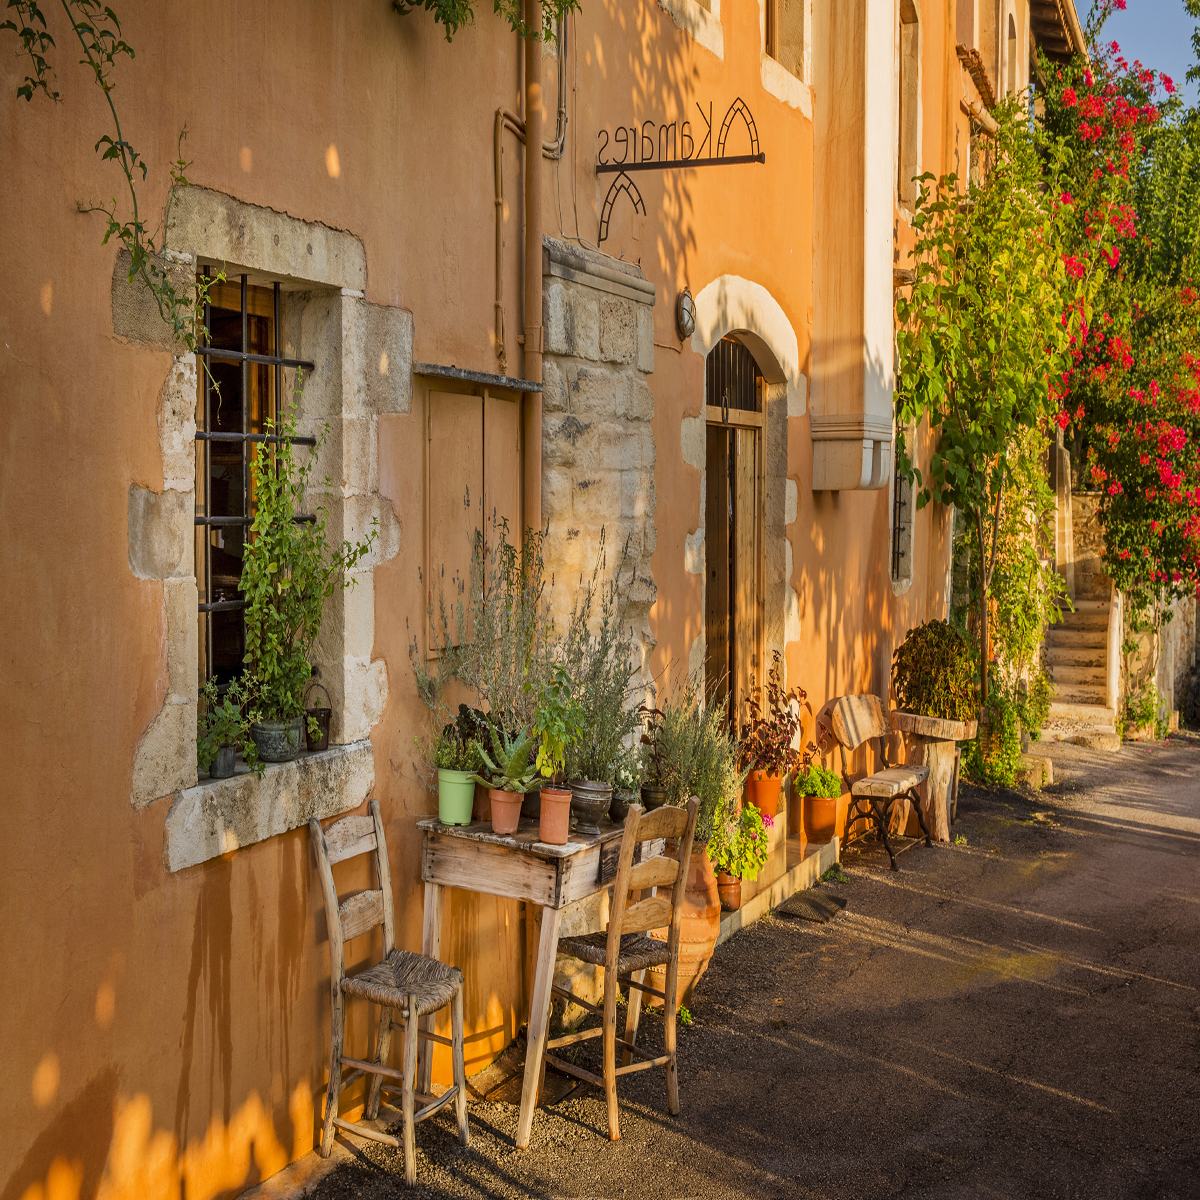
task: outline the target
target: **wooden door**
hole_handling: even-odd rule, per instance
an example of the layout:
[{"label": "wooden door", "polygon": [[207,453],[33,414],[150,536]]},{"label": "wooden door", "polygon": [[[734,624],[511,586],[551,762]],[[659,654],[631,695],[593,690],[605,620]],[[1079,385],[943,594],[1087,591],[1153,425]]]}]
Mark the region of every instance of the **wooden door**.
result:
[{"label": "wooden door", "polygon": [[521,404],[515,392],[509,399],[486,391],[483,406],[483,532],[490,545],[494,524],[499,520],[507,521],[509,542],[519,546],[522,533],[522,504]]},{"label": "wooden door", "polygon": [[758,678],[759,592],[759,513],[758,429],[739,428],[731,432],[732,467],[731,471],[732,543],[732,643],[731,662],[732,708],[739,728],[747,719],[745,705],[753,690],[762,681]]},{"label": "wooden door", "polygon": [[705,683],[719,703],[729,704],[731,632],[730,628],[731,532],[731,493],[729,473],[730,457],[730,431],[726,427],[709,425],[706,432],[705,601]]}]

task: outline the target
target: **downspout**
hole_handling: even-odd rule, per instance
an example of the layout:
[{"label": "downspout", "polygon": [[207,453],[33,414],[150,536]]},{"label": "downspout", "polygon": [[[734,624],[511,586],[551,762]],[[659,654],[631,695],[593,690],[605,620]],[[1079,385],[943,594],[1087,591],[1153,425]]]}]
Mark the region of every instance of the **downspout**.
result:
[{"label": "downspout", "polygon": [[[542,260],[543,128],[542,47],[540,38],[543,21],[542,0],[526,0],[525,22],[530,31],[525,48],[525,93],[526,127],[525,178],[525,270],[524,377],[531,382],[542,383]],[[540,392],[529,392],[523,397],[524,465],[524,518],[526,526],[540,531],[542,521],[541,486],[542,434],[542,405]]]}]

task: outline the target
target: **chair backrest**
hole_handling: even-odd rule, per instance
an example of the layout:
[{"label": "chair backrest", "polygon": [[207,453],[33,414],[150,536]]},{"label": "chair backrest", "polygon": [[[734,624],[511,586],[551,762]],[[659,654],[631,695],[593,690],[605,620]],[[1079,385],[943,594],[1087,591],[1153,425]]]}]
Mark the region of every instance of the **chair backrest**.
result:
[{"label": "chair backrest", "polygon": [[889,722],[880,699],[873,695],[850,695],[838,699],[832,708],[831,727],[834,737],[843,748],[853,751],[871,738],[880,737],[886,738],[890,732]]},{"label": "chair backrest", "polygon": [[[368,804],[369,814],[348,816],[323,829],[316,817],[309,821],[310,839],[315,849],[327,920],[333,985],[337,989],[344,974],[344,943],[383,925],[383,954],[385,959],[395,945],[394,914],[389,865],[380,810],[377,800],[371,799]],[[339,904],[331,869],[332,864],[372,852],[375,857],[378,887],[352,894]]]},{"label": "chair backrest", "polygon": [[[664,806],[648,812],[636,804],[630,806],[626,817],[614,888],[608,928],[607,960],[614,964],[618,961],[620,937],[624,934],[668,927],[668,942],[673,952],[678,942],[683,898],[695,829],[699,800],[694,796],[685,807]],[[657,839],[678,839],[678,858],[659,854],[633,864],[635,849],[639,844]],[[639,900],[627,907],[631,893],[640,892],[650,888],[658,889],[655,895]],[[670,887],[669,897],[663,890]]]}]

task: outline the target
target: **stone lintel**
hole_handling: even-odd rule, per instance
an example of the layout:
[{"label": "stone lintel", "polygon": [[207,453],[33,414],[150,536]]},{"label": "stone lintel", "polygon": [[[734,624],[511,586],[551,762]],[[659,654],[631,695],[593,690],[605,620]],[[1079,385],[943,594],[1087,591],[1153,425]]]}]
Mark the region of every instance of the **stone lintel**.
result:
[{"label": "stone lintel", "polygon": [[655,301],[655,285],[645,277],[637,265],[544,236],[543,241],[543,275],[559,278],[643,304],[652,306]]},{"label": "stone lintel", "polygon": [[374,756],[370,740],[363,740],[307,754],[289,763],[267,765],[261,778],[242,766],[232,778],[206,781],[176,793],[166,820],[164,838],[164,865],[169,873],[204,862],[240,848],[306,825],[312,817],[327,818],[352,809],[366,801],[374,783]]}]

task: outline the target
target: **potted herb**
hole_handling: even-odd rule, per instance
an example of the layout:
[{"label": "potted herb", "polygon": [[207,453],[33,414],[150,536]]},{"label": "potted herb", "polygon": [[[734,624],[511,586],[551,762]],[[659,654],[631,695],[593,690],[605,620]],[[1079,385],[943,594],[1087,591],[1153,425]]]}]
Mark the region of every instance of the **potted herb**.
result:
[{"label": "potted herb", "polygon": [[483,763],[482,769],[471,778],[488,788],[491,808],[491,820],[494,833],[508,835],[517,831],[524,795],[538,786],[538,772],[532,761],[537,744],[528,731],[521,731],[514,737],[495,725],[489,725],[490,750],[477,740],[474,744]]},{"label": "potted herb", "polygon": [[617,824],[623,823],[627,816],[629,806],[637,801],[639,794],[640,779],[638,755],[635,748],[631,746],[623,748],[612,768],[613,788],[613,796],[609,811],[610,820]]},{"label": "potted herb", "polygon": [[747,800],[773,819],[777,813],[780,790],[786,776],[801,767],[805,761],[799,749],[793,748],[802,731],[800,708],[807,694],[797,687],[785,691],[780,680],[781,654],[775,650],[767,680],[765,707],[754,695],[747,701],[750,717],[743,731],[740,752],[741,765],[748,771]]},{"label": "potted herb", "polygon": [[538,701],[534,719],[533,736],[537,741],[536,770],[545,782],[540,786],[539,837],[544,844],[562,845],[567,842],[573,802],[573,789],[560,786],[565,768],[565,759],[569,748],[578,742],[582,734],[582,710],[580,704],[571,694],[572,686],[563,666],[558,665],[538,690]]},{"label": "potted herb", "polygon": [[221,696],[216,680],[210,678],[203,689],[204,707],[198,714],[197,743],[197,760],[199,768],[215,779],[231,777],[234,773],[237,751],[244,748],[247,765],[260,770],[254,744],[248,740],[250,722],[244,711],[247,701],[245,682],[241,679],[236,680]]},{"label": "potted herb", "polygon": [[471,823],[475,788],[474,776],[484,764],[477,745],[472,739],[463,737],[454,723],[449,723],[442,730],[434,749],[434,763],[437,769],[439,808],[439,820],[445,825],[467,825]]},{"label": "potted herb", "polygon": [[796,775],[793,782],[794,791],[801,797],[801,812],[802,824],[808,840],[817,843],[827,843],[835,835],[837,820],[837,802],[844,790],[843,781],[837,773],[815,762],[810,762],[804,770]]},{"label": "potted herb", "polygon": [[717,886],[722,909],[735,912],[741,905],[741,880],[754,881],[766,863],[769,855],[768,832],[774,821],[754,805],[744,804],[739,813],[729,815],[715,824],[708,846],[709,857],[717,873]]},{"label": "potted herb", "polygon": [[[312,671],[310,659],[320,629],[325,601],[355,581],[347,574],[369,551],[378,531],[373,528],[364,540],[330,548],[327,532],[328,510],[322,505],[313,520],[295,520],[303,505],[325,433],[302,465],[295,459],[296,407],[294,403],[278,421],[266,421],[267,434],[280,436],[280,443],[259,443],[249,465],[257,510],[244,549],[240,588],[245,598],[246,660],[253,696],[251,736],[260,758],[273,762],[290,760],[298,754],[305,717],[304,696]],[[307,727],[315,735],[320,729],[312,718]]]}]

